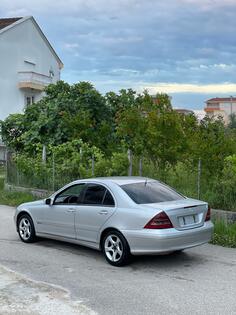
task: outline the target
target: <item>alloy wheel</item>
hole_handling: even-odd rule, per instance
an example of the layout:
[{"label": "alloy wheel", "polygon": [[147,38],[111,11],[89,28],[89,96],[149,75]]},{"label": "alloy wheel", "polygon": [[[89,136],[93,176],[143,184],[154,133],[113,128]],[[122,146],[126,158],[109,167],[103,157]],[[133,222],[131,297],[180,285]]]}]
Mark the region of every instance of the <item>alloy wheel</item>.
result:
[{"label": "alloy wheel", "polygon": [[25,241],[29,240],[29,237],[30,239],[32,229],[31,224],[28,218],[24,217],[20,220],[19,225],[19,231],[21,238]]},{"label": "alloy wheel", "polygon": [[104,247],[106,256],[109,260],[113,262],[117,262],[121,259],[123,252],[123,247],[122,242],[118,236],[113,234],[109,234],[105,241]]}]

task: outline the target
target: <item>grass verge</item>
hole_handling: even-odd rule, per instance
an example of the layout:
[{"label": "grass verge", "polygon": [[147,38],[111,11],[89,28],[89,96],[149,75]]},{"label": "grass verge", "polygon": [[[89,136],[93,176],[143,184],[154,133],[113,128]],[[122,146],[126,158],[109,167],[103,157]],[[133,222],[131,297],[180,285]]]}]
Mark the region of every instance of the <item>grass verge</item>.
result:
[{"label": "grass verge", "polygon": [[4,178],[0,176],[0,204],[5,205],[13,206],[17,206],[22,203],[32,201],[36,199],[32,194],[23,192],[9,191],[5,191],[4,188]]},{"label": "grass verge", "polygon": [[214,233],[211,242],[213,244],[223,246],[225,247],[236,248],[236,222],[232,224],[227,224],[223,221],[222,220],[218,220],[214,222]]}]

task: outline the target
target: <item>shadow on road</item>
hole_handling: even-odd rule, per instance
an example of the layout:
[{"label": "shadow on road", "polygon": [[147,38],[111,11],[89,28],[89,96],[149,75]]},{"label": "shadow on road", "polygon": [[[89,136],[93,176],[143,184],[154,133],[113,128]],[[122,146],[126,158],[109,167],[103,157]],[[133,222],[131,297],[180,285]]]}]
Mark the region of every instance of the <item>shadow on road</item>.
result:
[{"label": "shadow on road", "polygon": [[[204,256],[197,252],[197,248],[195,248],[193,252],[193,249],[180,252],[176,252],[168,254],[162,255],[153,255],[137,256],[133,256],[131,260],[131,264],[124,268],[131,268],[132,271],[149,269],[147,270],[156,269],[160,270],[163,269],[184,269],[201,265],[207,261]],[[96,259],[98,264],[107,264],[107,267],[115,269],[106,262],[103,254],[99,251],[75,244],[48,239],[40,239],[34,245],[46,248],[50,248],[68,253],[79,256],[83,256],[92,260]]]}]

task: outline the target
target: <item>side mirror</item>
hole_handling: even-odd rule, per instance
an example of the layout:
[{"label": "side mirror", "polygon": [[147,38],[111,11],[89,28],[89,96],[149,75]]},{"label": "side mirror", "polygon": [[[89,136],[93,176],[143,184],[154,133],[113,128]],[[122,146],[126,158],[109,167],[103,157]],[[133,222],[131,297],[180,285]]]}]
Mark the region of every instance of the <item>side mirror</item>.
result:
[{"label": "side mirror", "polygon": [[45,204],[50,205],[51,205],[51,200],[52,199],[48,198],[45,200]]}]

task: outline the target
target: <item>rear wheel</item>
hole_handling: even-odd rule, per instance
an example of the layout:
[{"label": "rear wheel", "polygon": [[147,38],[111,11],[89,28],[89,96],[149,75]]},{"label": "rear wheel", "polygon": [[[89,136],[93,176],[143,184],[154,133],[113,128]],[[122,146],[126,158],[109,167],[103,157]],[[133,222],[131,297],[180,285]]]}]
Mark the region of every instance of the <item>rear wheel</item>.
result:
[{"label": "rear wheel", "polygon": [[104,254],[106,259],[111,265],[119,267],[119,266],[123,266],[129,263],[130,259],[130,249],[127,241],[123,235],[120,232],[116,231],[111,231],[107,233],[103,239],[102,244],[102,250]]},{"label": "rear wheel", "polygon": [[33,222],[30,216],[26,214],[23,214],[18,220],[18,231],[20,239],[24,242],[29,243],[36,241],[35,229],[34,226]]}]

